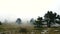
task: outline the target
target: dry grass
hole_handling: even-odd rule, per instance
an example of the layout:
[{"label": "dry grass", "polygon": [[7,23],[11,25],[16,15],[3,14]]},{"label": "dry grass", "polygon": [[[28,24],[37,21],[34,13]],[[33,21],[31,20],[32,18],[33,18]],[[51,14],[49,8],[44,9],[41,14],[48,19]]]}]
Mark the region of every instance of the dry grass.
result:
[{"label": "dry grass", "polygon": [[[33,30],[34,29],[35,29],[33,25],[26,24],[16,25],[6,24],[2,24],[4,25],[0,25],[0,32],[3,31],[1,32],[6,31],[10,31],[14,30],[19,31],[21,27],[22,28],[26,28],[29,32],[33,31],[31,30],[35,31],[35,34],[41,34],[39,33],[43,31],[39,30],[41,31],[37,31]],[[60,28],[44,28],[45,29],[47,29],[49,33],[50,34],[58,34],[56,33],[60,34]],[[59,32],[55,32],[54,30],[59,30]],[[20,32],[14,32],[17,34]],[[43,27],[42,29],[43,30]],[[30,33],[30,34],[31,34],[32,33]]]}]

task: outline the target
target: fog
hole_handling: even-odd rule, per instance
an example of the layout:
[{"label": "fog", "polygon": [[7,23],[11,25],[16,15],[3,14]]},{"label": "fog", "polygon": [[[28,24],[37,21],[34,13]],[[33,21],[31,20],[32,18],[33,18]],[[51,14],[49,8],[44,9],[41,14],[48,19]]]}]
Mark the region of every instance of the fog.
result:
[{"label": "fog", "polygon": [[59,10],[60,12],[60,4],[59,6],[60,2],[59,3],[60,0],[0,0],[0,21],[4,21],[5,19],[9,21],[14,21],[18,18],[21,18],[24,22],[26,19],[26,21],[31,19],[32,18],[37,18],[38,16],[42,16],[43,17],[45,13],[49,10],[50,12],[50,10],[54,12],[58,12],[56,13],[60,14]]}]

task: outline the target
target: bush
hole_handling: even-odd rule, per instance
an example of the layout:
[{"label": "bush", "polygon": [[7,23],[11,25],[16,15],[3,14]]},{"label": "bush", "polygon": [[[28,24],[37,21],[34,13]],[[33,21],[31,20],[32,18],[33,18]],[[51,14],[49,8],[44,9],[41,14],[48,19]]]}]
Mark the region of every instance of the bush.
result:
[{"label": "bush", "polygon": [[18,31],[21,32],[27,32],[27,29],[26,28],[22,28]]}]

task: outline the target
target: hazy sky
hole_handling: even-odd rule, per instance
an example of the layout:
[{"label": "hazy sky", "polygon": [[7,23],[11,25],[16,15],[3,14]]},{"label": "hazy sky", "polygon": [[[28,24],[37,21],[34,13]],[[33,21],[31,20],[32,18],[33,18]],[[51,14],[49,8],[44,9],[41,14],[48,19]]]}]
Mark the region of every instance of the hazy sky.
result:
[{"label": "hazy sky", "polygon": [[27,20],[31,18],[36,18],[38,16],[42,16],[49,10],[56,12],[59,14],[60,12],[59,13],[60,9],[60,0],[0,0],[0,20],[4,20],[5,19],[9,20],[13,20],[20,17],[22,19],[27,19]]}]

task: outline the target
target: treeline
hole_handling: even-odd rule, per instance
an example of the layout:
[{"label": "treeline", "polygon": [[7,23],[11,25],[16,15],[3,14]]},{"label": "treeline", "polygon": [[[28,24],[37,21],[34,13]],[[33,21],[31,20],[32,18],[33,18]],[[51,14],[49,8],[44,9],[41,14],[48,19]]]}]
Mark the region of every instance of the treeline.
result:
[{"label": "treeline", "polygon": [[[55,11],[54,13],[51,11],[47,11],[49,12],[45,13],[44,17],[41,17],[39,16],[36,21],[36,18],[34,21],[33,17],[30,21],[33,25],[36,25],[34,26],[39,28],[44,26],[47,27],[51,27],[51,25],[56,24],[54,23],[60,24],[60,15],[58,15]],[[19,18],[17,18],[16,23],[21,24],[22,22],[23,21]],[[0,24],[1,25],[2,25],[1,21]]]},{"label": "treeline", "polygon": [[[58,23],[56,24],[60,24],[60,14],[59,16],[56,12],[48,11],[49,12],[45,13],[44,17],[41,17],[39,16],[36,21],[36,18],[35,21],[33,17],[30,21],[31,24],[36,25],[34,26],[39,28],[42,27],[52,27],[52,25]],[[15,21],[19,24],[21,24],[21,19],[19,18]],[[55,27],[55,26],[54,25],[54,27]]]},{"label": "treeline", "polygon": [[[43,25],[46,27],[52,27],[52,25],[56,23],[59,24],[60,24],[60,15],[56,14],[58,13],[53,13],[52,11],[48,11],[44,16],[45,17],[38,17],[36,21],[35,19],[35,22],[31,24],[36,25],[34,26],[39,28],[43,26]],[[47,26],[45,26],[45,25],[46,25]]]}]

